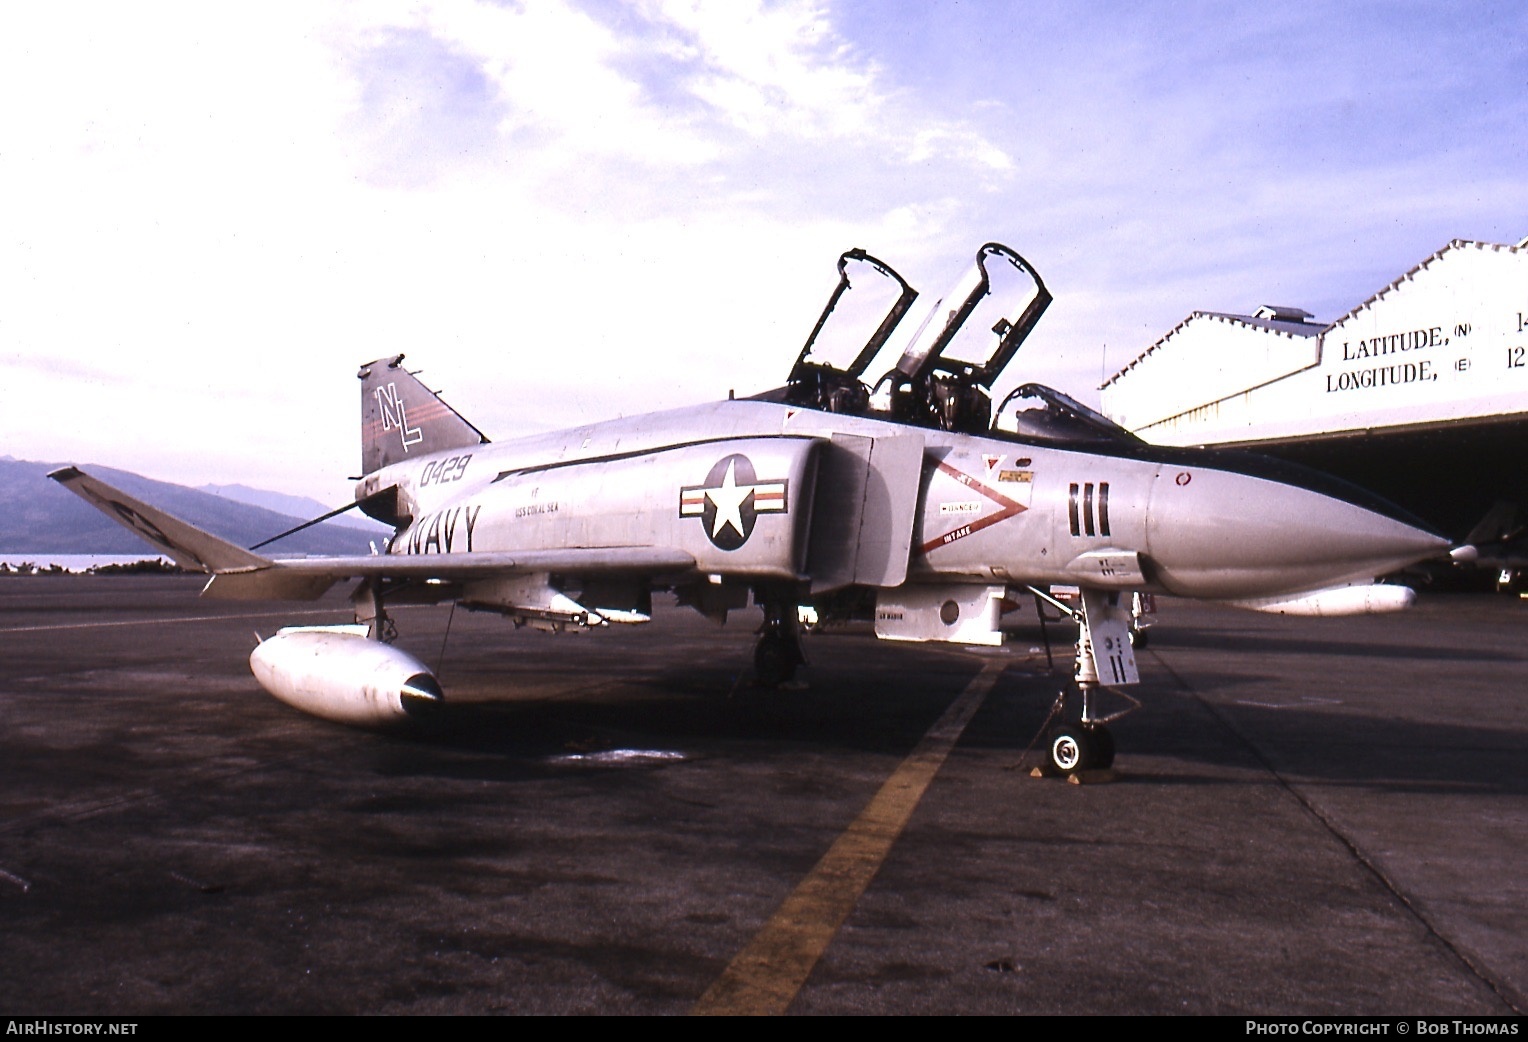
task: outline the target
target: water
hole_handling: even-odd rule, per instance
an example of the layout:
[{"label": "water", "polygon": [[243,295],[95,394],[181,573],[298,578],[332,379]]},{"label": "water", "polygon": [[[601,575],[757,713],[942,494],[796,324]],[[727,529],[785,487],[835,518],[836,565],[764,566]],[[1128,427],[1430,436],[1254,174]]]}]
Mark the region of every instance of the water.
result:
[{"label": "water", "polygon": [[33,565],[40,569],[46,569],[55,565],[67,571],[82,573],[92,567],[113,564],[128,564],[148,560],[156,560],[169,563],[169,559],[162,556],[143,554],[67,554],[25,553],[0,555],[0,564],[4,564],[13,570],[23,564]]}]

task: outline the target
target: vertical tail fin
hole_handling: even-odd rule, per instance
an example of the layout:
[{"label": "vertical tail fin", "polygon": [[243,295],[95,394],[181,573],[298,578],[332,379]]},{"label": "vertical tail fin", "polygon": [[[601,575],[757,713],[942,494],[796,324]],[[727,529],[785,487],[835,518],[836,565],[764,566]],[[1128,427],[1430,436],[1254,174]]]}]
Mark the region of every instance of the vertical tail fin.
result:
[{"label": "vertical tail fin", "polygon": [[391,464],[435,452],[487,443],[489,439],[402,366],[402,354],[390,359],[380,359],[362,366],[357,374],[362,382],[362,473],[368,474]]}]

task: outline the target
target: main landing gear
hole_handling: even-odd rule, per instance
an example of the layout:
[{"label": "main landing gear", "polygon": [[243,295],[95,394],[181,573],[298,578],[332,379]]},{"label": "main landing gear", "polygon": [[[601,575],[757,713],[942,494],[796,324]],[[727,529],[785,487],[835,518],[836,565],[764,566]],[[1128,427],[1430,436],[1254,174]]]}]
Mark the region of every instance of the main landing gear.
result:
[{"label": "main landing gear", "polygon": [[794,602],[769,597],[764,602],[764,620],[754,654],[755,677],[761,686],[776,687],[787,685],[794,681],[797,668],[806,661],[800,645],[797,608]]},{"label": "main landing gear", "polygon": [[368,626],[368,638],[387,644],[393,643],[398,635],[396,626],[384,606],[383,579],[370,577],[363,580],[352,593],[351,600],[356,622]]}]

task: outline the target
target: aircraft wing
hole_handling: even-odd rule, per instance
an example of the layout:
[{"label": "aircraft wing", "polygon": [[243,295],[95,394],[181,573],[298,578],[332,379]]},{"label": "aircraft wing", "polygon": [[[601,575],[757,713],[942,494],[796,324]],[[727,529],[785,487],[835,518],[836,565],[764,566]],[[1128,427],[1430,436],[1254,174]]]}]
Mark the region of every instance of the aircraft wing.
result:
[{"label": "aircraft wing", "polygon": [[430,579],[460,581],[540,573],[553,573],[582,576],[620,574],[666,575],[688,572],[696,566],[693,556],[684,551],[666,547],[620,546],[612,547],[542,549],[520,552],[485,552],[419,555],[392,554],[368,556],[304,558],[272,560],[268,567],[258,570],[215,573],[203,594],[221,599],[316,599],[335,582],[347,578]]},{"label": "aircraft wing", "polygon": [[50,477],[137,534],[187,570],[212,574],[204,595],[229,599],[316,599],[335,582],[347,578],[441,579],[457,581],[547,572],[578,575],[637,573],[652,575],[682,573],[693,569],[696,561],[688,552],[670,547],[634,546],[555,548],[510,552],[323,557],[279,559],[264,557],[196,527],[71,466],[49,473]]}]

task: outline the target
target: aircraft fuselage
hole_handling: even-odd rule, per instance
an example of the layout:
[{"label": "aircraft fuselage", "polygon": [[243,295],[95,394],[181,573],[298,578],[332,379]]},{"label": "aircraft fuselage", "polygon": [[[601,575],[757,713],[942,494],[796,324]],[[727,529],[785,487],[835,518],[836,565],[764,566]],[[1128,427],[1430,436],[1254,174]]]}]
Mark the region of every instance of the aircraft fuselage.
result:
[{"label": "aircraft fuselage", "polygon": [[[886,556],[877,542],[906,543],[905,579],[915,583],[1070,583],[1207,598],[1245,598],[1308,590],[1390,572],[1444,546],[1444,541],[1363,492],[1307,472],[1222,453],[1149,447],[1061,447],[1011,435],[969,435],[758,400],[731,400],[418,457],[378,470],[357,487],[358,498],[397,484],[401,511],[410,517],[389,546],[392,554],[508,552],[554,547],[674,546],[688,551],[706,575],[823,582],[824,557],[864,541],[877,545],[859,553]],[[859,563],[858,584],[896,586],[902,580],[879,560]],[[863,513],[860,528],[845,534],[843,473],[858,483],[846,493]]]}]

